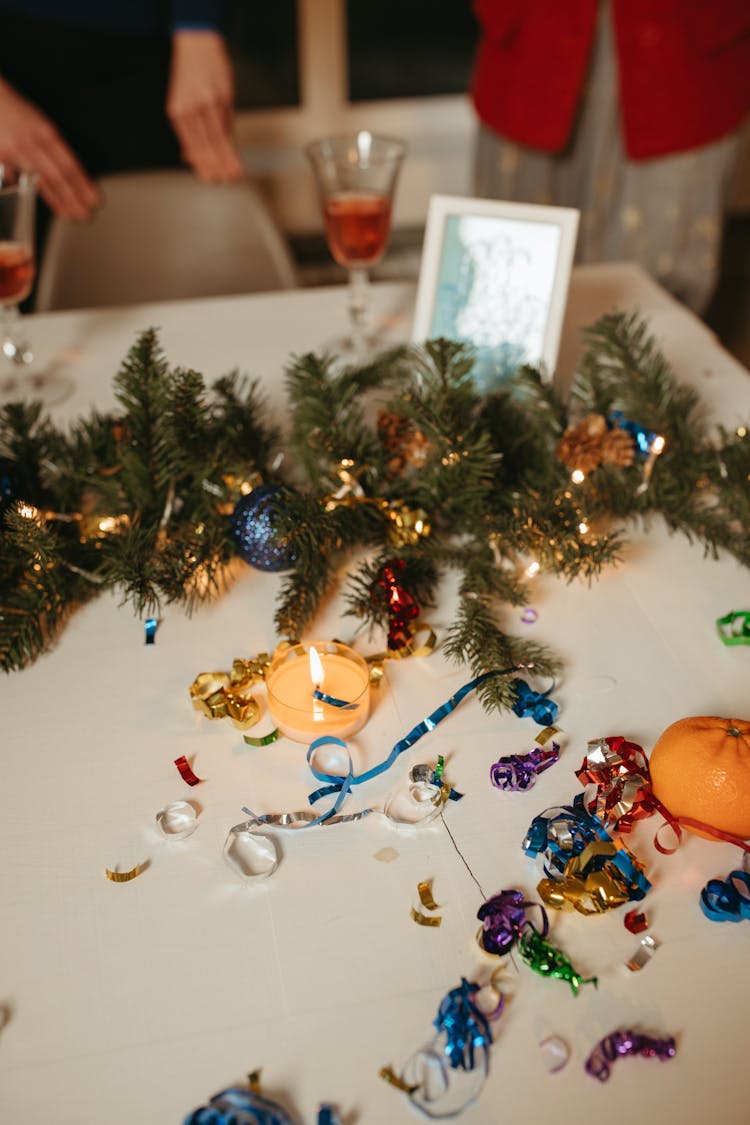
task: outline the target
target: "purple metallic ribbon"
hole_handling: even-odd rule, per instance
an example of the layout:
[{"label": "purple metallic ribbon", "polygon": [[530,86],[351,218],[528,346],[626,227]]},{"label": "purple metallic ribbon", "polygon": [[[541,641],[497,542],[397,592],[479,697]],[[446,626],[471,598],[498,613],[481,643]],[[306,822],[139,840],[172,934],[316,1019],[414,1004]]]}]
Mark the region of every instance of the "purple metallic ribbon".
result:
[{"label": "purple metallic ribbon", "polygon": [[663,1061],[676,1055],[676,1043],[673,1037],[660,1039],[647,1036],[631,1030],[616,1030],[601,1040],[594,1049],[585,1063],[585,1071],[602,1082],[607,1081],[610,1075],[610,1064],[620,1057],[631,1055],[639,1055],[650,1058],[658,1058]]},{"label": "purple metallic ribbon", "polygon": [[513,889],[506,889],[486,901],[479,910],[477,916],[484,926],[479,939],[481,947],[488,953],[502,956],[507,953],[520,938],[523,928],[528,922],[526,907],[538,905],[542,913],[543,927],[543,937],[548,933],[548,921],[546,912],[541,905],[528,902],[520,891]]},{"label": "purple metallic ribbon", "polygon": [[490,778],[493,786],[506,791],[522,791],[532,787],[539,775],[559,760],[560,745],[553,742],[551,748],[536,747],[528,753],[503,756],[490,767]]}]

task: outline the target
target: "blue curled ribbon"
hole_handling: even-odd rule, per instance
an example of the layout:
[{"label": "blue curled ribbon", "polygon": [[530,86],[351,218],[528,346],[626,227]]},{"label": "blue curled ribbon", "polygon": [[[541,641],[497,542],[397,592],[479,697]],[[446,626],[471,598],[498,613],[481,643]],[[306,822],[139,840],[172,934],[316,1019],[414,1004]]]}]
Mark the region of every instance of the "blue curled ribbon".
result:
[{"label": "blue curled ribbon", "polygon": [[636,457],[640,460],[645,460],[651,451],[654,442],[658,434],[635,422],[626,419],[622,411],[615,410],[610,412],[607,419],[611,426],[625,430],[634,440]]},{"label": "blue curled ribbon", "polygon": [[183,1125],[294,1125],[291,1117],[277,1104],[247,1088],[231,1087],[213,1096],[208,1106],[198,1108],[185,1119]]},{"label": "blue curled ribbon", "polygon": [[483,1062],[487,1065],[492,1036],[487,1018],[474,1003],[474,996],[479,990],[479,985],[462,977],[460,986],[451,990],[442,1000],[433,1025],[446,1036],[444,1051],[452,1067],[473,1070],[476,1064],[475,1051],[480,1048],[483,1052]]},{"label": "blue curled ribbon", "polygon": [[324,815],[310,822],[308,826],[321,823],[337,812],[346,796],[354,786],[367,782],[387,771],[401,754],[412,747],[418,740],[431,731],[450,714],[454,711],[464,698],[489,678],[507,674],[517,670],[518,665],[503,670],[486,672],[465,684],[449,699],[418,724],[394,745],[388,756],[379,763],[363,773],[354,775],[350,756],[348,756],[348,769],[344,776],[325,773],[316,769],[312,764],[312,759],[317,749],[324,745],[337,745],[346,749],[346,743],[334,736],[323,736],[315,740],[308,749],[307,760],[311,770],[316,779],[324,784],[307,798],[312,805],[325,796],[337,795],[334,804]]},{"label": "blue curled ribbon", "polygon": [[705,916],[714,922],[739,922],[743,920],[750,920],[750,874],[742,870],[733,870],[725,880],[717,879],[710,879],[701,892],[700,905]]},{"label": "blue curled ribbon", "polygon": [[553,689],[554,683],[545,693],[539,693],[532,690],[526,681],[516,678],[511,682],[516,694],[516,701],[512,709],[515,714],[520,717],[532,716],[536,722],[543,726],[551,725],[555,720],[559,711],[559,705],[548,697]]},{"label": "blue curled ribbon", "polygon": [[[532,858],[544,852],[544,874],[551,879],[561,879],[570,859],[580,854],[588,844],[596,840],[608,843],[614,843],[603,824],[586,810],[581,793],[574,797],[573,805],[553,807],[534,818],[522,843],[523,851]],[[651,883],[635,863],[627,849],[619,848],[606,860],[620,871],[627,881],[631,901],[641,900],[651,887]]]}]

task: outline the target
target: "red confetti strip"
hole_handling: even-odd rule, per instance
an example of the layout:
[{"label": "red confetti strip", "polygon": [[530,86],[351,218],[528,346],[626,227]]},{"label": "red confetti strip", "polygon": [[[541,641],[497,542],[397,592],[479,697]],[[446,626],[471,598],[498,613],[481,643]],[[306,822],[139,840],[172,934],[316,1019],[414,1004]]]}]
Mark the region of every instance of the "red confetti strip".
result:
[{"label": "red confetti strip", "polygon": [[642,932],[648,928],[648,921],[645,914],[634,909],[626,913],[624,919],[625,927],[632,933],[636,934]]},{"label": "red confetti strip", "polygon": [[184,781],[190,786],[194,786],[204,781],[196,775],[190,765],[186,757],[183,755],[173,761]]}]

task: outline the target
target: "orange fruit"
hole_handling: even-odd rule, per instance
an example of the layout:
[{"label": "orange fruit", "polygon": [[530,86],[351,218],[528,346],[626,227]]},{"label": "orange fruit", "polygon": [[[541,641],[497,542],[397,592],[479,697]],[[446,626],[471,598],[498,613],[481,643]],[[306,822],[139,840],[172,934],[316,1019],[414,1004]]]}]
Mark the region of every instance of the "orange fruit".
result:
[{"label": "orange fruit", "polygon": [[[696,716],[682,719],[672,724],[661,734],[653,748],[649,762],[653,792],[673,816],[690,818],[744,839],[750,837],[750,721],[712,716]],[[696,829],[688,829],[706,838],[713,838]]]}]

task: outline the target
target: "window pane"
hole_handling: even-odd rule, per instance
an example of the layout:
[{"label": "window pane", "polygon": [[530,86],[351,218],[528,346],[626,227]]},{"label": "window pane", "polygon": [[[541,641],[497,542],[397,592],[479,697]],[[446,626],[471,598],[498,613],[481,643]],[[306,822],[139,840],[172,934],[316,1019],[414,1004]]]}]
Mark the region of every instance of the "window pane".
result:
[{"label": "window pane", "polygon": [[349,88],[349,98],[353,101],[462,93],[467,90],[477,32],[477,26],[469,0],[443,0],[439,4],[432,0],[378,0],[374,3],[361,0],[347,0]]},{"label": "window pane", "polygon": [[237,93],[236,104],[238,109],[256,109],[299,105],[299,96],[296,0],[276,0],[272,3],[260,4],[250,3],[246,0],[231,0],[228,4],[227,33],[234,67]]}]

